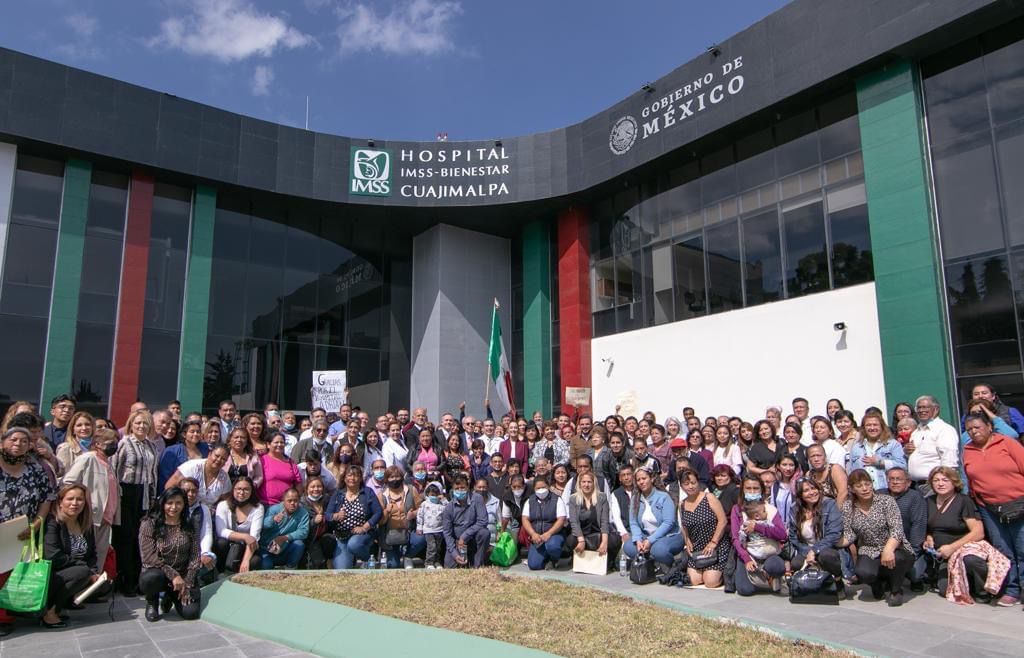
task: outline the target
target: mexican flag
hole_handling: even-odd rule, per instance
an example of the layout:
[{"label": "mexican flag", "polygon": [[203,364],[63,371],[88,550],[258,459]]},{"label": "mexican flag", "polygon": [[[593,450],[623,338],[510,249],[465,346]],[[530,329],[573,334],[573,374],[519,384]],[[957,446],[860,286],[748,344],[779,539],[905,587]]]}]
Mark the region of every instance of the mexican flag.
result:
[{"label": "mexican flag", "polygon": [[498,397],[505,406],[507,411],[515,412],[513,381],[509,366],[508,355],[503,342],[498,313],[499,307],[497,300],[495,300],[492,315],[492,322],[489,352],[489,371],[490,383],[494,385]]}]

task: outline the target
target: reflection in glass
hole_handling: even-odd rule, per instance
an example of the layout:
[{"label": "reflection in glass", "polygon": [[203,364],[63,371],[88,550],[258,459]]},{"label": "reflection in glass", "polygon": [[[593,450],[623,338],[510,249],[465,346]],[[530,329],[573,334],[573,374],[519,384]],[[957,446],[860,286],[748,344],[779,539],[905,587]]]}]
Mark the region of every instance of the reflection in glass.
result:
[{"label": "reflection in glass", "polygon": [[801,206],[784,211],[783,220],[786,245],[786,284],[788,295],[794,297],[830,289],[824,221],[821,200],[815,200]]},{"label": "reflection in glass", "polygon": [[929,132],[933,144],[944,143],[987,128],[989,121],[985,85],[985,73],[981,58],[977,58],[925,79],[924,86],[927,105]]},{"label": "reflection in glass", "polygon": [[771,211],[743,219],[743,237],[745,260],[744,265],[746,281],[746,301],[748,306],[782,299],[783,295],[781,252],[781,243],[777,213],[773,208]]},{"label": "reflection in glass", "polygon": [[966,375],[1015,370],[1021,367],[1011,285],[1007,260],[1002,255],[974,259],[946,266],[947,298],[949,303],[951,332],[958,374]]},{"label": "reflection in glass", "polygon": [[706,230],[708,269],[709,275],[708,286],[710,302],[710,309],[712,313],[735,309],[743,307],[741,257],[740,253],[738,225],[736,221],[730,221]]},{"label": "reflection in glass", "polygon": [[989,133],[985,132],[975,137],[933,148],[933,163],[936,181],[936,192],[943,251],[943,256],[949,260],[1003,247],[1004,243],[995,178],[993,155]]},{"label": "reflection in glass", "polygon": [[[996,134],[996,146],[998,154],[998,163],[1003,199],[1003,211],[1011,246],[1024,245],[1024,187],[1021,183],[1024,179],[1024,121],[1020,121],[998,130]],[[1020,80],[1020,87],[1024,90],[1024,74]],[[1023,101],[1019,107],[1024,107]]]},{"label": "reflection in glass", "polygon": [[674,282],[675,280],[675,321],[706,315],[708,311],[704,260],[703,237],[698,234],[672,247]]}]

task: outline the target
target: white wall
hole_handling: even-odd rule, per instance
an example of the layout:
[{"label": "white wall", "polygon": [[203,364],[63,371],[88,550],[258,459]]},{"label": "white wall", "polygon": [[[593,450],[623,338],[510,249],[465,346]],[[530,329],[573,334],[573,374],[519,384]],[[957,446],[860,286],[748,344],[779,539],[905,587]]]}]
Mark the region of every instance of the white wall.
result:
[{"label": "white wall", "polygon": [[[762,418],[767,404],[780,404],[788,415],[792,398],[799,396],[809,399],[812,415],[822,413],[828,398],[837,397],[858,416],[871,404],[886,409],[875,291],[873,283],[594,339],[591,348],[594,414],[600,417],[613,413],[616,402],[627,401],[622,413],[626,413],[631,392],[635,393],[637,414],[652,409],[660,420],[671,415],[681,416],[683,406],[692,406],[701,417],[724,414],[737,415],[752,422]],[[847,332],[834,331],[833,323],[845,322]]]}]

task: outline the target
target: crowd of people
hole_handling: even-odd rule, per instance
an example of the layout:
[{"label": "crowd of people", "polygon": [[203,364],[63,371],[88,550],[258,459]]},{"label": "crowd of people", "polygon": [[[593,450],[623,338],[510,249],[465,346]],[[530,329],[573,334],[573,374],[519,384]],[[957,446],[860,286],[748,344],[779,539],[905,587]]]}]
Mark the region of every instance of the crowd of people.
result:
[{"label": "crowd of people", "polygon": [[[376,415],[345,403],[336,412],[319,408],[302,418],[273,404],[242,416],[232,401],[221,402],[215,417],[183,412],[177,401],[154,411],[141,401],[132,405],[124,427],[78,409],[72,395],[52,399],[47,423],[27,401],[12,404],[3,419],[0,455],[0,523],[25,516],[24,541],[32,531],[44,534],[44,558],[53,561],[49,599],[37,622],[45,628],[65,628],[77,596],[106,573],[113,578],[91,595],[95,601],[113,593],[146,597],[145,619],[155,622],[173,609],[184,619],[198,618],[202,586],[225,574],[265,569],[473,568],[485,565],[498,540],[511,535],[530,570],[570,568],[574,555],[594,551],[621,573],[636,559],[652,560],[672,581],[748,595],[785,592],[794,573],[813,566],[834,576],[843,597],[855,586],[867,586],[875,599],[902,606],[905,591],[932,591],[959,605],[989,602],[1006,607],[1020,603],[1024,556],[1024,416],[1001,402],[991,385],[977,384],[958,428],[942,419],[938,401],[929,395],[895,405],[890,415],[875,406],[858,415],[833,398],[813,417],[807,399],[794,398],[789,413],[773,404],[753,423],[735,416],[701,416],[686,406],[679,417],[609,415],[598,421],[586,414],[493,418],[488,404],[485,419],[445,412],[435,426],[423,408]],[[0,609],[0,637],[13,631],[14,616]]]}]

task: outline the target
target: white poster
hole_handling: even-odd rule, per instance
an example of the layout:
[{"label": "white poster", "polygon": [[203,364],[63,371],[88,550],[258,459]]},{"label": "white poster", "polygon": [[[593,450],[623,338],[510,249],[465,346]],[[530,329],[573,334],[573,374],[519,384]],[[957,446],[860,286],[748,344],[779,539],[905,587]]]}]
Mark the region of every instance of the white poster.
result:
[{"label": "white poster", "polygon": [[334,370],[330,371],[313,371],[312,376],[311,400],[313,408],[321,407],[328,412],[337,412],[342,404],[346,402],[347,376],[345,370]]}]

